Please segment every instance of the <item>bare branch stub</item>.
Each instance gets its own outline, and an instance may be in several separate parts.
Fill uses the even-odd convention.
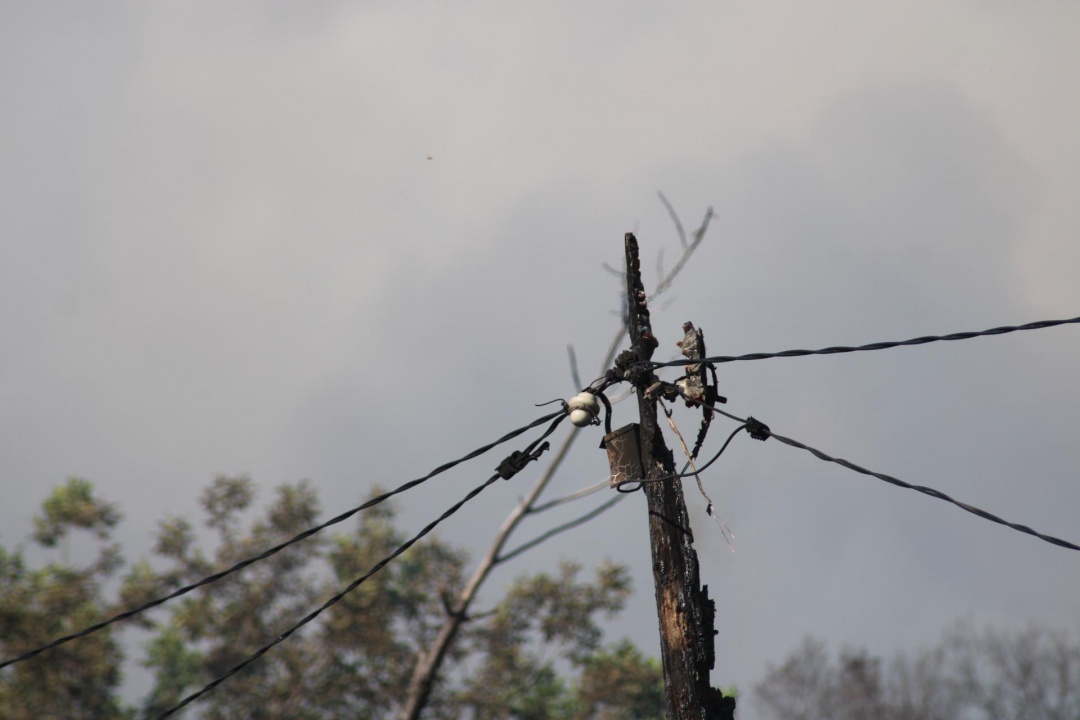
[[[620,279],[624,277],[625,273],[616,269],[606,262],[602,262],[601,267],[611,275]]]
[[[714,210],[710,207],[706,211],[702,224],[693,232],[693,241],[686,245],[681,256],[670,271],[658,284],[649,300],[654,300],[662,295],[671,285],[675,278],[679,274],[703,239],[714,214]]]
[[[567,349],[572,379],[575,388],[580,389],[582,386],[578,366],[576,353],[572,344],[568,344]]]
[[[684,228],[677,213],[662,191],[658,191],[657,194],[672,220],[675,225],[678,236],[682,247],[686,249],[688,245]],[[659,277],[664,277],[661,273]]]

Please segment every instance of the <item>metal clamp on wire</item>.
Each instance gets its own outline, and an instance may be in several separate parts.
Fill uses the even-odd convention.
[[[767,425],[749,415],[746,419],[745,424],[747,431],[752,438],[757,440],[764,441],[771,436],[771,430]]]
[[[530,462],[539,458],[542,453],[551,447],[546,440],[534,451],[523,451],[517,450],[513,452],[498,465],[497,472],[502,479],[509,480],[526,466]]]

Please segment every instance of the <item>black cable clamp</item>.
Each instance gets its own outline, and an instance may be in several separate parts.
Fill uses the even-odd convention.
[[[745,424],[747,431],[752,438],[757,440],[764,441],[771,435],[771,430],[767,425],[749,415],[746,419]]]
[[[497,472],[500,477],[505,480],[509,480],[526,466],[530,462],[539,458],[542,453],[551,447],[546,440],[534,451],[525,451],[515,450],[498,465]]]

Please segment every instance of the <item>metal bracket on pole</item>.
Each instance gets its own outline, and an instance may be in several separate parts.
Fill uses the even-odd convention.
[[[607,451],[610,468],[610,487],[617,488],[625,483],[642,479],[645,473],[641,457],[639,434],[639,424],[631,423],[610,433],[603,438],[600,447]]]

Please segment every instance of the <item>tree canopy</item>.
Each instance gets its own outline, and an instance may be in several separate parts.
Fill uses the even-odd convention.
[[[135,704],[117,694],[127,658],[115,625],[0,671],[0,718],[153,718],[249,656],[390,553],[405,540],[395,525],[392,505],[384,503],[363,513],[351,531],[318,535],[132,621],[151,633],[140,662],[155,674],[151,691]],[[517,577],[493,607],[468,619],[452,648],[423,714],[429,718],[608,720],[657,717],[664,712],[661,666],[627,641],[605,644],[600,621],[621,611],[631,589],[627,568],[606,562],[589,574],[577,563],[562,562],[554,572]],[[75,478],[55,490],[34,522],[34,542],[49,548],[77,529],[91,532],[100,546],[98,559],[85,568],[71,568],[62,558],[39,569],[28,569],[22,549],[0,549],[0,655],[7,658],[197,580],[314,525],[320,510],[316,490],[306,482],[281,485],[262,512],[255,512],[255,485],[246,477],[219,477],[201,493],[202,523],[214,539],[210,550],[197,540],[196,528],[188,518],[162,519],[150,557],[128,566],[114,598],[104,590],[125,564],[110,536],[121,518],[117,508],[96,495],[90,482]],[[191,707],[190,717],[279,719],[394,718],[400,710],[418,655],[431,643],[461,585],[466,553],[429,535],[307,626]]]
[[[128,620],[150,634],[139,653],[118,639],[125,626],[118,624],[0,670],[0,717],[9,720],[56,718],[135,720],[155,717],[237,664],[372,567],[403,542],[390,502],[363,512],[351,530],[317,535],[156,610]],[[160,520],[151,556],[127,565],[111,535],[122,519],[118,507],[99,496],[88,481],[75,477],[53,490],[34,519],[31,541],[60,555],[41,567],[29,567],[23,548],[0,548],[0,658],[10,658],[206,576],[314,525],[320,511],[316,490],[306,482],[281,485],[261,511],[255,504],[256,486],[246,477],[218,477],[201,494],[203,532],[185,517]],[[549,572],[517,577],[492,606],[467,618],[449,651],[421,716],[441,720],[626,720],[659,718],[665,713],[661,665],[627,641],[605,642],[601,622],[622,610],[631,588],[626,568],[608,562],[590,572],[570,561]],[[933,646],[886,661],[863,650],[846,649],[833,656],[822,641],[808,638],[753,689],[760,717],[788,720],[1022,720],[1077,720],[1080,716],[1080,639],[1038,626],[1007,632],[958,622]],[[210,720],[241,719],[398,718],[420,653],[430,647],[462,587],[467,554],[437,537],[427,536],[312,623],[181,713]],[[134,661],[153,671],[153,686],[137,700],[119,694],[123,673]],[[95,551],[85,567],[72,567],[64,551],[76,535],[87,536]]]
[[[1080,641],[1067,634],[1035,626],[1016,631],[977,628],[969,622],[959,622],[947,630],[936,645],[911,654],[898,654],[888,663],[864,650],[842,650],[834,660],[823,642],[809,637],[779,666],[771,666],[765,678],[755,687],[755,702],[763,717],[781,720],[958,720],[1077,720],[1080,716]]]

